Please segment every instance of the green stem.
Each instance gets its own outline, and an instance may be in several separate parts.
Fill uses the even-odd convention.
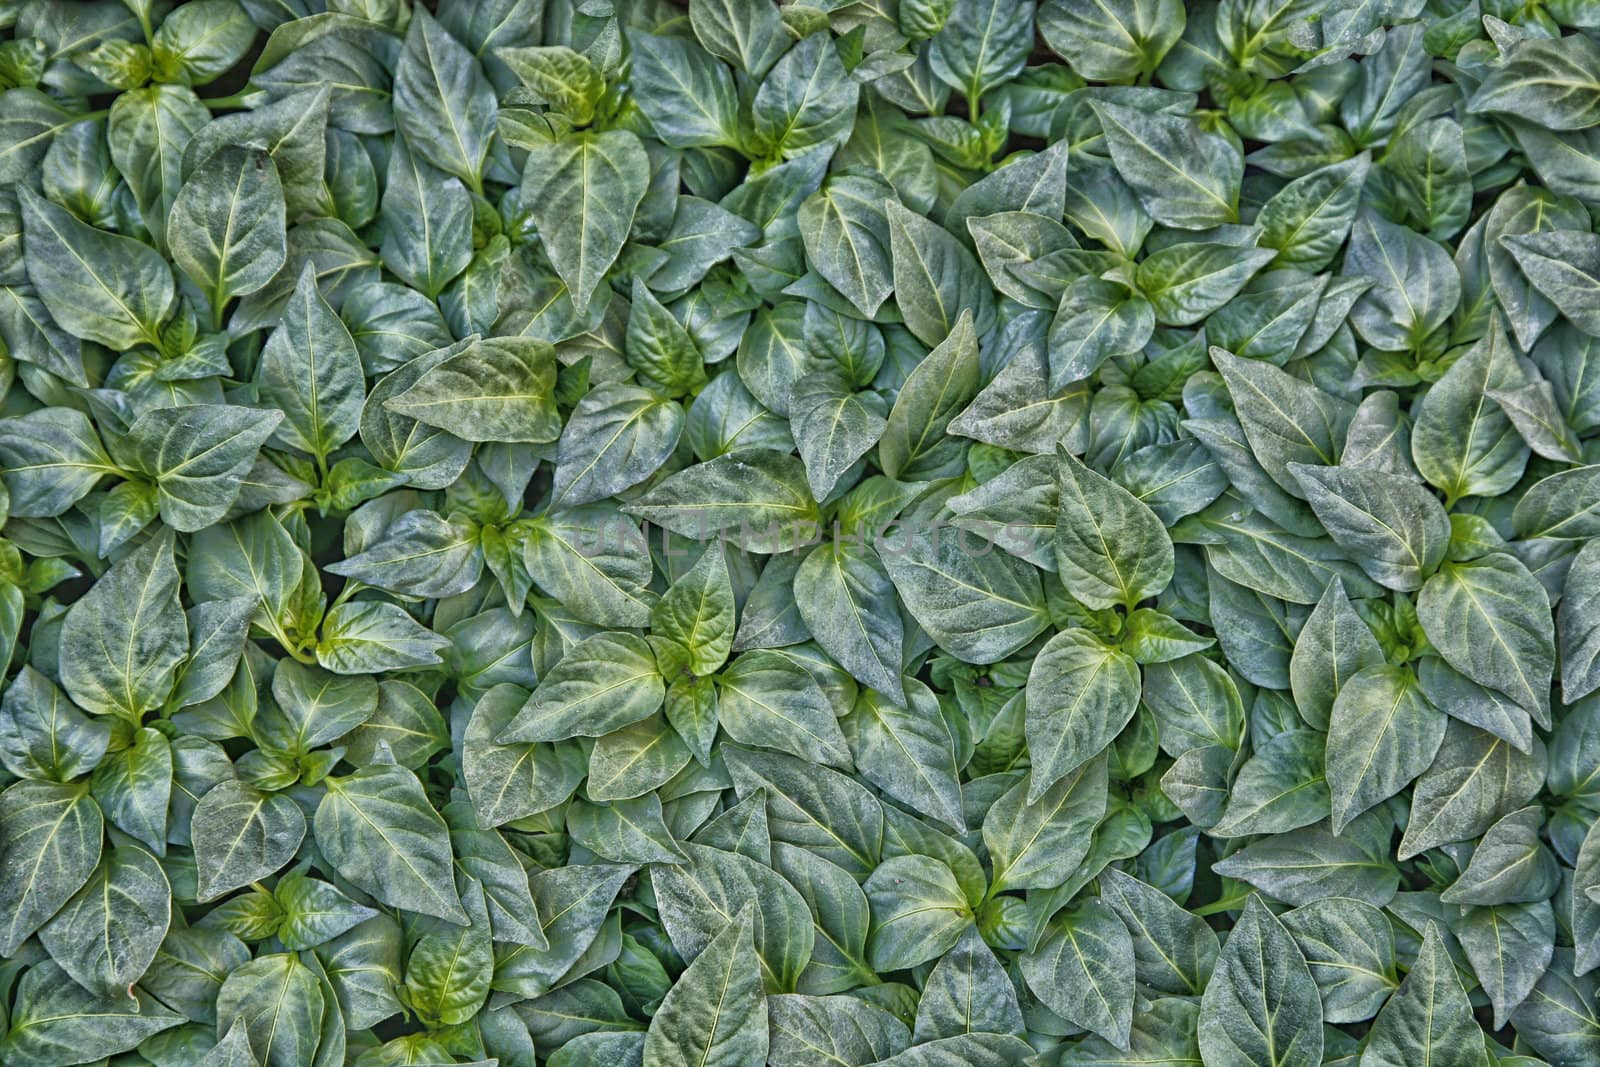
[[[344,587],[329,606],[327,610],[331,611],[341,605],[365,586],[357,579],[348,579]]]
[[[211,110],[236,109],[244,107],[246,92],[241,92],[219,97],[209,98],[202,98],[202,102]]]
[[[290,639],[276,619],[271,619],[269,627],[270,633],[292,658],[306,665],[316,665],[317,661],[315,655],[300,648],[298,644]]]
[[[1192,910],[1196,916],[1204,917],[1238,909],[1244,906],[1248,899],[1248,894],[1242,893],[1231,897],[1226,897],[1207,905]]]

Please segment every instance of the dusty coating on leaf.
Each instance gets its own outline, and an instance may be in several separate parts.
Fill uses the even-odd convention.
[[[1061,1067],[1172,1063],[1251,1067],[1600,1064],[1600,214],[1600,15],[1591,1],[924,0],[816,6],[760,0],[17,0],[0,6],[0,978],[0,1062],[9,1067],[379,1067],[400,1063],[525,1067]]]

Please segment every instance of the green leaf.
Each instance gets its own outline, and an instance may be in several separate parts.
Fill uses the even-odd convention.
[[[575,736],[601,736],[652,714],[664,700],[663,680],[648,646],[638,637],[624,633],[604,633],[587,639],[571,648],[553,670],[546,674],[518,715],[494,740],[501,745],[513,742],[556,741]]]
[[[828,697],[801,662],[779,652],[756,649],[741,654],[718,678],[718,720],[731,738],[744,744],[765,746],[787,752],[806,760],[841,767],[850,765],[849,751]]]
[[[1063,448],[1058,448],[1057,480],[1060,486],[1060,503],[1055,525],[1055,559],[1062,582],[1075,599],[1092,608],[1108,608],[1118,604],[1131,610],[1140,602],[1161,592],[1173,578],[1172,542],[1160,520],[1148,507],[1122,487],[1086,467]]]
[[[1450,118],[1438,118],[1401,130],[1385,154],[1385,163],[1392,167],[1399,196],[1409,210],[1410,217],[1434,239],[1453,237],[1470,219],[1472,200],[1467,188],[1471,181],[1464,135],[1461,125]]]
[[[1341,581],[1337,577],[1330,583],[1298,634],[1290,664],[1291,686],[1297,709],[1307,725],[1324,730],[1339,693],[1354,675],[1367,667],[1380,666],[1385,662],[1384,653],[1376,638],[1353,607]]]
[[[127,746],[111,754],[97,766],[91,780],[91,791],[106,817],[118,829],[146,845],[158,855],[165,856],[173,775],[173,765],[170,743],[160,731],[147,727],[136,731]]]
[[[45,781],[67,782],[93,770],[105,754],[112,733],[108,721],[88,716],[69,701],[64,693],[40,672],[25,664],[0,699],[0,761],[16,777]]]
[[[258,451],[284,420],[280,412],[264,413],[237,405],[207,404],[160,408],[142,414],[130,427],[124,443],[135,469],[155,482],[162,520],[179,532],[195,532],[223,520],[237,500],[244,481],[257,459]]]
[[[1057,0],[1046,0],[1039,12],[1039,31],[1052,50],[1064,57],[1079,76],[1097,81],[1126,82],[1151,73],[1182,35],[1185,27],[1185,8],[1175,0],[1138,0],[1085,7]]]
[[[872,928],[867,947],[869,961],[876,970],[887,971],[912,967],[947,953],[973,921],[965,896],[948,867],[935,858],[919,855],[905,855],[886,860],[874,870],[863,885],[871,906]]]
[[[116,169],[125,176],[147,229],[151,232],[158,247],[165,249],[170,216],[180,185],[187,144],[206,127],[210,114],[202,101],[190,89],[176,85],[154,85],[120,94],[110,108],[107,139]]]
[[[854,875],[864,876],[874,868],[881,848],[884,822],[882,807],[875,796],[846,775],[806,764],[803,760],[781,754],[726,746],[723,754],[741,797],[757,788],[766,787],[773,839],[805,847]]]
[[[706,548],[695,565],[676,580],[651,610],[651,631],[676,641],[688,652],[688,670],[697,675],[710,675],[726,662],[735,632],[734,593],[725,556],[720,544],[714,542]]]
[[[1346,402],[1265,362],[1242,359],[1218,348],[1211,348],[1211,359],[1223,376],[1255,458],[1270,478],[1291,495],[1303,498],[1304,492],[1288,465],[1295,463],[1328,467],[1337,463],[1354,411]]]
[[[650,292],[639,278],[635,278],[630,304],[625,339],[625,356],[643,383],[664,393],[677,396],[706,384],[701,351],[686,329]]]
[[[886,568],[872,547],[838,541],[812,549],[795,573],[793,595],[801,615],[820,645],[863,685],[879,691],[894,700],[904,700],[901,670],[904,630],[893,587]]]
[[[0,461],[4,462],[3,479],[10,501],[10,514],[19,517],[48,517],[63,514],[91,491],[105,475],[122,473],[103,448],[91,422],[79,410],[52,408],[0,420]]]
[[[217,1031],[226,1034],[236,1021],[242,1021],[258,1062],[264,1067],[287,1067],[291,1064],[312,1064],[325,1013],[329,1010],[317,974],[291,954],[262,955],[235,969],[224,981],[217,999]]]
[[[114,714],[133,722],[165,702],[188,651],[187,625],[178,597],[180,581],[174,562],[174,541],[170,535],[153,538],[110,569],[99,583],[69,609],[61,628],[62,686],[78,705],[100,714]]]
[[[284,264],[287,250],[284,193],[272,158],[260,150],[230,146],[216,153],[197,168],[174,197],[170,218],[169,239],[173,259],[208,296],[217,322],[231,298],[252,293],[266,285]]]
[[[690,21],[696,37],[707,51],[754,77],[761,78],[789,45],[781,20],[771,7],[755,0],[695,0],[689,6]]]
[[[820,145],[839,145],[850,135],[860,88],[847,75],[831,35],[818,33],[807,36],[785,52],[767,73],[751,102],[751,147],[758,147],[768,156],[791,160]]]
[[[454,1025],[471,1020],[487,1000],[495,963],[482,885],[467,877],[461,903],[471,922],[464,926],[435,919],[428,923],[407,957],[405,988],[407,1001],[425,1024],[435,1027]]]
[[[298,869],[281,878],[272,893],[284,914],[278,933],[279,939],[290,949],[307,949],[325,943],[378,914],[376,910],[354,902],[330,884],[309,878]]]
[[[282,616],[302,577],[302,556],[292,537],[270,512],[260,512],[221,526],[208,527],[193,538],[185,578],[191,597],[203,602],[245,596],[258,600],[262,610],[258,618],[275,620]]]
[[[682,861],[683,855],[674,842],[663,821],[660,800],[653,792],[640,798],[597,804],[575,801],[568,813],[568,831],[576,841],[607,860],[632,863],[676,863]]]
[[[1527,999],[1513,1014],[1513,1023],[1531,1044],[1553,1057],[1567,1055],[1588,1056],[1600,1050],[1600,1021],[1590,1007],[1595,981],[1592,976],[1573,978],[1568,950],[1557,948],[1550,966]]]
[[[1343,270],[1370,276],[1377,281],[1357,302],[1350,316],[1353,325],[1367,343],[1378,349],[1400,351],[1417,349],[1432,332],[1446,321],[1457,305],[1461,291],[1460,278],[1444,247],[1406,227],[1395,225],[1369,210],[1358,216],[1352,230]]]
[[[972,329],[979,335],[986,334],[995,322],[994,302],[980,265],[971,252],[948,231],[891,199],[885,202],[893,267],[893,284],[897,304],[907,326],[920,341],[931,346],[940,345],[959,330],[958,321],[964,311],[972,314]],[[957,341],[956,350],[969,342]]]
[[[645,1055],[651,1063],[728,1067],[765,1060],[768,1054],[767,1004],[753,950],[750,913],[741,911],[688,966],[655,1012],[645,1038]]]
[[[327,571],[404,595],[423,597],[442,597],[464,592],[476,583],[483,563],[478,530],[470,520],[458,516],[448,520],[424,508],[404,513],[383,532],[383,537],[362,551],[327,567]]]
[[[1047,625],[1045,602],[1037,571],[1019,559],[994,550],[967,551],[960,536],[939,536],[936,529],[910,529],[899,532],[904,535],[878,540],[875,546],[907,610],[934,641],[947,651],[968,663],[990,663],[1002,660],[1035,638]]]
[[[194,810],[191,829],[198,879],[197,899],[204,903],[275,873],[293,858],[305,833],[305,818],[299,807],[288,797],[262,792],[239,781],[224,780],[205,793]]]
[[[1569,705],[1600,688],[1600,622],[1580,607],[1600,591],[1600,550],[1590,541],[1574,558],[1566,579],[1563,596],[1557,610],[1557,627],[1560,648],[1562,696]]]
[[[1120,283],[1096,278],[1078,278],[1064,290],[1050,332],[1050,390],[1059,392],[1071,383],[1088,378],[1111,357],[1125,355],[1141,348],[1149,339],[1155,324],[1154,311],[1149,301]]]
[[[1332,1023],[1369,1020],[1397,986],[1394,937],[1387,915],[1373,906],[1351,898],[1333,897],[1313,902],[1283,914],[1282,922],[1300,948],[1321,995],[1324,1022]]]
[[[161,22],[152,42],[152,52],[156,68],[167,76],[190,85],[205,84],[224,73],[244,56],[254,41],[257,30],[241,5],[230,0],[203,0],[172,13]]]
[[[54,915],[87,882],[99,863],[102,846],[103,822],[101,811],[85,786],[21,780],[0,793],[0,888],[4,889],[3,925],[0,929],[0,955],[13,956],[30,935]],[[11,1021],[14,1032],[21,1012]]]
[[[737,145],[740,139],[737,116],[738,106],[731,72],[692,41],[679,37],[640,34],[629,37],[632,48],[632,80],[637,105],[662,143],[678,148]]]
[[[1005,889],[1050,889],[1062,883],[1090,851],[1090,832],[1103,818],[1106,808],[1106,766],[1104,760],[1092,759],[1048,786],[1034,801],[1028,798],[1033,789],[1031,775],[1010,788],[994,802],[983,822],[983,840],[991,858],[991,895]]]
[[[668,476],[624,511],[691,539],[704,540],[721,533],[741,549],[771,553],[789,550],[816,537],[821,515],[807,487],[801,462],[791,456],[764,449],[749,449],[729,453]]]
[[[618,383],[602,385],[589,393],[577,404],[560,437],[553,488],[553,504],[562,507],[571,507],[603,499],[644,480],[662,466],[675,449],[684,428],[684,410],[677,404],[637,387]]]
[[[1092,108],[1104,131],[1105,142],[1118,173],[1137,194],[1146,211],[1158,222],[1180,229],[1199,230],[1236,221],[1243,160],[1235,148],[1215,134],[1205,133],[1187,119],[1174,115],[1143,111],[1113,103],[1094,103]]]
[[[1544,820],[1543,809],[1531,806],[1504,816],[1488,829],[1478,843],[1465,870],[1440,896],[1442,903],[1485,906],[1543,902],[1554,893],[1560,880],[1560,871],[1554,857],[1542,843],[1539,836]]]
[[[1494,1018],[1504,1026],[1513,1010],[1525,1001],[1552,961],[1555,942],[1555,916],[1547,900],[1527,904],[1467,909],[1453,931],[1460,942],[1494,1008]]]
[[[493,988],[537,997],[551,989],[557,981],[593,944],[620,888],[633,872],[633,866],[592,864],[536,871],[528,878],[547,948],[532,945],[514,945],[497,954]]]
[[[585,621],[604,626],[641,626],[647,624],[653,603],[646,590],[652,571],[647,547],[630,522],[613,509],[604,505],[578,507],[529,519],[523,542],[523,562],[531,579]]]
[[[1322,167],[1290,182],[1263,205],[1255,221],[1262,229],[1261,245],[1277,250],[1275,266],[1315,271],[1327,267],[1351,230],[1370,167],[1370,155],[1364,153],[1348,160]]]
[[[40,89],[21,86],[0,93],[0,128],[5,134],[5,146],[0,151],[0,180],[15,182],[36,172],[56,134],[81,122],[81,116],[77,112],[66,108]]]
[[[1242,250],[1232,245],[1207,242],[1183,242],[1155,251],[1140,263],[1135,276],[1139,289],[1151,303],[1156,321],[1165,325],[1184,326],[1202,321],[1236,296],[1254,274],[1274,258],[1272,249]]]
[[[1485,402],[1487,390],[1513,387],[1520,384],[1504,330],[1492,323],[1489,334],[1458,358],[1422,398],[1412,435],[1412,456],[1421,475],[1452,500],[1468,495],[1493,496],[1505,492],[1521,478],[1529,452],[1500,406]]]
[[[741,854],[687,842],[680,845],[690,863],[669,869],[659,867],[654,875],[661,896],[662,920],[674,946],[687,958],[695,958],[712,945],[726,926],[735,922],[747,904],[753,908],[750,921],[764,984],[771,991],[792,991],[811,956],[814,940],[812,916],[802,895],[763,863]]]
[[[7,1063],[25,1067],[50,1067],[67,1062],[84,1062],[129,1051],[148,1038],[180,1024],[184,1019],[147,995],[128,996],[125,992],[106,998],[90,992],[75,984],[57,964],[48,960],[29,967],[19,980],[9,1030],[0,1047]]]
[[[1545,40],[1535,37],[1517,41],[1501,64],[1479,84],[1469,100],[1470,112],[1509,115],[1551,130],[1577,130],[1600,123],[1600,83],[1594,74],[1600,61],[1600,46],[1582,33]]]
[[[474,190],[479,189],[494,130],[495,96],[475,57],[427,12],[412,18],[394,75],[395,122],[407,143],[433,165],[457,177]]]
[[[556,371],[554,350],[548,343],[529,337],[479,339],[428,369],[407,388],[383,403],[386,410],[437,428],[467,441],[554,442],[560,433],[554,395]]]
[[[1057,634],[1039,651],[1027,679],[1027,733],[1033,765],[1029,789],[1029,803],[1039,801],[1054,783],[1103,751],[1122,730],[1137,709],[1141,685],[1138,669],[1131,659],[1083,629],[1070,629]]]
[[[226,1033],[199,1063],[201,1067],[251,1067],[257,1063],[250,1045],[247,1026],[242,1018],[235,1020]]]
[[[823,187],[802,202],[796,217],[808,260],[813,269],[838,290],[863,316],[873,317],[894,289],[890,228],[884,205],[895,196],[893,188],[877,175],[848,173],[830,178]],[[691,19],[696,18],[696,6],[691,4]],[[758,8],[763,6],[752,2],[748,6]]]
[[[1594,537],[1600,529],[1600,506],[1596,503],[1594,492],[1600,484],[1600,466],[1586,466],[1560,472],[1536,482],[1518,502],[1513,513],[1513,522],[1519,534],[1525,538],[1545,537],[1566,540],[1580,540]]]
[[[943,82],[975,99],[1020,73],[1034,44],[1032,7],[1017,0],[956,0],[943,27],[931,44],[928,60],[933,73]]]
[[[1056,918],[1038,949],[1020,957],[1020,966],[1030,988],[1050,1010],[1072,1023],[1092,1031],[1119,1048],[1128,1048],[1134,1005],[1134,953],[1131,937],[1116,913],[1097,898]]]
[[[588,57],[565,46],[557,45],[546,47],[505,47],[494,50],[494,57],[512,71],[525,87],[573,125],[585,125],[593,120],[595,109],[605,88],[603,76]]]
[[[327,779],[328,790],[316,809],[313,825],[318,848],[342,877],[385,904],[463,924],[470,919],[459,903],[451,873],[451,851],[444,820],[434,811],[415,775],[404,767],[379,765],[360,769],[348,777]]]
[[[490,828],[549,809],[568,799],[582,779],[585,767],[581,751],[568,747],[534,743],[498,744],[495,740],[520,711],[529,694],[515,684],[500,683],[478,698],[462,742],[463,773],[480,824]]]
[[[171,310],[175,293],[171,270],[157,252],[141,242],[91,227],[24,187],[18,192],[23,211],[29,277],[54,320],[70,333],[121,351],[142,343],[159,345],[161,328]]]
[[[1201,1055],[1196,1036],[1196,1028],[1199,1005],[1192,1001],[1169,997],[1152,1001],[1149,1010],[1137,1012],[1133,1021],[1127,1050],[1119,1049],[1103,1038],[1093,1036],[1064,1050],[1062,1064],[1088,1067],[1127,1067],[1147,1063],[1201,1063]]]
[[[285,412],[276,435],[284,444],[322,460],[357,432],[365,388],[361,363],[352,337],[321,293],[315,269],[309,263],[301,271],[280,323],[264,345],[257,371],[257,387],[261,399]]]
[[[917,366],[902,386],[884,427],[878,453],[879,462],[888,477],[904,480],[928,480],[956,473],[964,463],[965,442],[948,438],[945,432],[951,419],[976,396],[980,381],[978,346],[970,313],[963,311],[939,344]]]
[[[956,761],[955,744],[934,693],[916,681],[906,686],[904,704],[869,690],[864,692],[841,723],[858,771],[891,798],[962,833],[966,828]]]
[[[806,1067],[820,1056],[846,1063],[872,1063],[886,1058],[906,1048],[912,1039],[906,1025],[894,1015],[858,997],[831,996],[775,995],[767,998],[770,1027],[770,1042],[767,1062],[775,1067]]]
[[[1571,463],[1582,463],[1581,448],[1558,408],[1553,388],[1549,382],[1537,381],[1517,389],[1488,391],[1488,395],[1502,408],[1533,451],[1544,458]]]
[[[473,206],[467,190],[458,182],[417,157],[404,139],[399,139],[391,152],[381,209],[386,231],[379,250],[385,265],[405,282],[430,298],[436,298],[448,283],[468,267],[473,255]]]
[[[1132,937],[1136,976],[1141,983],[1164,992],[1192,995],[1204,991],[1221,950],[1217,935],[1205,921],[1182,908],[1162,891],[1112,867],[1100,876],[1101,899],[1115,911]]]
[[[1252,895],[1230,936],[1201,1001],[1198,1033],[1202,1057],[1208,1062],[1250,1064],[1256,1067],[1293,1067],[1321,1064],[1323,1051],[1322,1009],[1317,989],[1301,953],[1290,934],[1257,896]]]
[[[618,256],[648,184],[649,161],[636,135],[622,129],[599,133],[580,134],[531,149],[523,173],[522,195],[543,238],[548,256],[570,292],[575,311],[582,315],[604,276]]]
[[[1430,922],[1424,934],[1422,948],[1408,976],[1375,1019],[1363,1059],[1386,1066],[1425,1062],[1448,1065],[1481,1065],[1488,1062],[1482,1033],[1473,1017],[1473,1012],[1437,925]]]
[[[1439,749],[1445,733],[1445,717],[1421,692],[1414,674],[1405,668],[1376,666],[1362,669],[1341,689],[1331,709],[1327,748],[1327,782],[1331,793],[1334,833],[1339,833],[1356,816],[1405,787],[1426,769]]]
[[[171,915],[171,889],[157,859],[141,849],[128,845],[105,855],[88,881],[38,933],[49,954],[80,986],[107,999],[126,994],[150,966],[166,934]]]
[[[1474,561],[1448,564],[1426,583],[1418,597],[1417,614],[1424,632],[1446,662],[1470,679],[1505,694],[1541,722],[1548,719],[1551,681],[1554,670],[1555,636],[1543,587],[1513,555],[1496,553]]]
[[[1551,230],[1546,232],[1503,237],[1502,244],[1511,254],[1528,281],[1554,305],[1571,323],[1589,335],[1600,335],[1600,240],[1587,231]]]
[[[344,603],[330,610],[324,618],[316,653],[319,663],[337,674],[356,675],[434,665],[442,662],[441,651],[449,645],[448,639],[436,634],[416,621],[398,605],[372,601]]]
[[[1024,1034],[1025,1025],[1016,994],[998,959],[973,927],[968,929],[954,947],[941,958],[929,975],[918,1003],[913,1039],[920,1043],[970,1033]]]
[[[1416,484],[1367,467],[1318,467],[1291,462],[1288,470],[1298,479],[1314,512],[1332,537],[1379,585],[1404,592],[1418,589],[1443,560],[1451,536],[1447,513],[1432,494]]]
[[[1330,793],[1324,770],[1328,737],[1319,731],[1294,729],[1278,734],[1259,746],[1251,757],[1238,769],[1222,819],[1209,831],[1221,837],[1284,833],[1322,820],[1330,807]]]
[[[1494,735],[1453,720],[1448,724],[1439,755],[1418,781],[1413,795],[1412,811],[1396,856],[1403,860],[1440,845],[1475,838],[1500,818],[1524,806],[1538,791],[1548,761],[1543,744],[1535,738],[1532,752],[1525,754]]]

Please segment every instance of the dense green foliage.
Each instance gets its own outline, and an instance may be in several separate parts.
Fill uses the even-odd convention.
[[[510,1067],[1318,1067],[1594,1067],[1600,1055],[1600,481],[1600,4],[1587,0],[479,0],[0,0],[0,1045],[4,1067],[315,1067],[470,1064]]]

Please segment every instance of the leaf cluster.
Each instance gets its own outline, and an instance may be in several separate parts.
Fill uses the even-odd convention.
[[[9,1067],[817,1067],[1568,1066],[1600,1063],[1600,117],[1600,10],[1588,0],[383,0],[3,0],[0,17],[0,1062]]]

